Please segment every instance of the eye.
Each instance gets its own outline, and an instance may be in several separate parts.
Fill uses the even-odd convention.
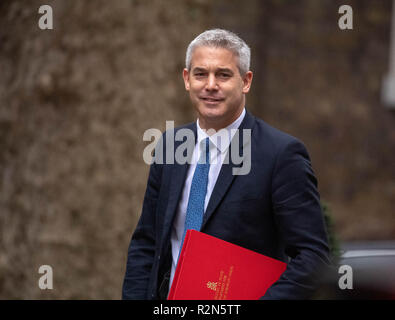
[[[199,70],[195,70],[193,74],[195,78],[196,77],[197,78],[201,78],[207,76],[207,72],[205,70],[201,70],[197,69]]]
[[[224,78],[230,78],[231,76],[231,74],[223,72],[221,72],[220,74],[219,72],[219,77]]]

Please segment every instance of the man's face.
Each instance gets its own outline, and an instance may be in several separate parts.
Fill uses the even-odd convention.
[[[199,117],[199,124],[204,129],[213,129],[218,130],[227,126],[237,119],[244,107],[245,103],[245,94],[249,91],[252,79],[252,72],[248,71],[242,78],[238,68],[238,57],[228,50],[223,48],[219,48],[202,46],[195,49],[192,56],[190,72],[184,68],[183,75],[186,90],[189,91],[191,100],[197,110]]]

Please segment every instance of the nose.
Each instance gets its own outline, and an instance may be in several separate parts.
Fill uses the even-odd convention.
[[[209,74],[206,85],[206,90],[210,91],[217,90],[218,88],[216,78],[214,74]]]

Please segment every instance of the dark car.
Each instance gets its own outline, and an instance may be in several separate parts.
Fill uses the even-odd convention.
[[[395,300],[395,241],[371,241],[367,242],[349,242],[341,244],[341,253],[339,258],[334,263],[333,268],[326,273],[321,280],[321,285],[315,297],[317,299],[338,299],[342,300],[357,299],[390,299]]]

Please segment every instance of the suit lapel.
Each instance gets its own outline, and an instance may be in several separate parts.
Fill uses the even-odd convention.
[[[222,165],[221,170],[214,188],[209,201],[206,211],[204,215],[201,230],[202,230],[222,199],[225,195],[228,189],[236,176],[232,174],[232,169],[238,166],[230,162],[230,163]]]
[[[201,230],[203,229],[219,204],[226,194],[228,190],[236,176],[233,171],[233,169],[237,170],[238,167],[242,167],[243,163],[242,161],[240,164],[235,164],[232,160],[231,154],[232,142],[227,152],[228,153],[228,157],[224,159],[229,159],[228,163],[224,163],[221,168],[218,178],[212,193],[205,213],[203,219]],[[246,111],[245,117],[240,125],[239,130],[235,135],[239,134],[239,145],[236,144],[232,147],[238,147],[239,154],[242,155],[243,153],[243,147],[250,143],[251,143],[250,139],[243,139],[243,129],[251,129],[251,135],[254,122],[254,117]]]
[[[169,235],[174,219],[179,201],[184,184],[189,166],[189,161],[184,164],[178,164],[176,160],[174,164],[171,167],[170,181],[169,192],[169,196],[168,203],[165,214],[164,223],[163,233],[162,235],[164,239]],[[197,138],[196,123],[194,123],[186,128],[193,131],[195,138],[195,143]],[[176,151],[178,146],[179,146],[184,142],[180,141],[175,141],[174,146],[175,146],[174,151]]]

